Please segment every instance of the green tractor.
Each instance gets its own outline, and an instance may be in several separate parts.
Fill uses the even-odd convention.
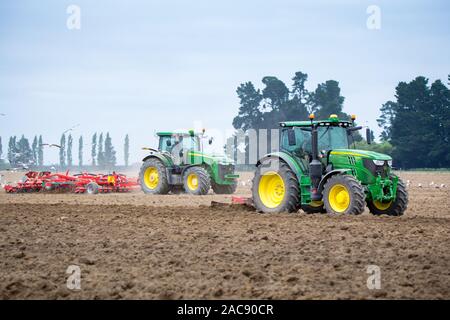
[[[158,150],[150,148],[144,148],[144,150],[149,150],[150,154],[143,159],[143,163],[140,170],[139,181],[142,189],[145,193],[154,194],[180,193],[184,191],[190,194],[197,195],[204,195],[208,193],[211,187],[216,194],[231,194],[235,192],[239,175],[235,174],[235,168],[234,161],[224,156],[220,156],[210,155],[203,152],[203,141],[205,137],[204,132],[200,133],[195,133],[192,129],[187,132],[158,132],[159,142],[159,146]],[[212,137],[208,142],[212,144]]]
[[[355,115],[349,120],[341,120],[334,114],[328,120],[314,121],[314,115],[310,115],[310,121],[295,121],[281,122],[280,151],[266,155],[258,161],[252,188],[254,206],[261,212],[296,212],[301,208],[307,213],[360,214],[364,211],[366,203],[372,215],[400,216],[405,212],[408,202],[408,194],[404,183],[392,171],[392,158],[387,155],[370,151],[351,149],[354,133],[362,128],[355,125]],[[367,142],[371,144],[371,131],[366,129]]]

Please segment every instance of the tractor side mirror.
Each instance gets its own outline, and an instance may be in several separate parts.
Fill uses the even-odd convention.
[[[210,146],[213,142],[213,137],[211,137],[208,142]]]
[[[295,146],[296,144],[296,140],[295,133],[294,129],[288,129],[288,142],[289,146]]]
[[[172,145],[171,140],[166,140],[166,145],[169,147]]]
[[[371,144],[372,143],[372,139],[371,132],[370,128],[366,128],[366,138],[367,144]]]

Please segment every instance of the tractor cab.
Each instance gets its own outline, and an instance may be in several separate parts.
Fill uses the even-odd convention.
[[[354,132],[363,128],[354,126],[354,121],[339,120],[337,115],[331,115],[329,119],[320,121],[293,121],[279,123],[282,128],[281,136],[280,149],[291,154],[299,159],[307,168],[313,157],[313,153],[317,152],[317,158],[326,166],[328,165],[328,155],[332,150],[343,149],[349,149],[354,140]],[[314,126],[317,134],[317,151],[313,149],[313,140],[312,138]]]
[[[170,153],[177,148],[179,149],[197,151],[197,152],[201,151],[201,147],[200,140],[201,138],[199,133],[195,133],[192,131],[187,132],[158,132],[157,134],[159,137],[159,150],[163,152],[168,152]]]

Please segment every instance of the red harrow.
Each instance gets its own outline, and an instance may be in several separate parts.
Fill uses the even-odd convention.
[[[65,174],[43,171],[41,172],[31,171],[26,173],[24,179],[15,186],[11,185],[4,186],[6,193],[25,193],[30,192],[53,191],[81,193],[95,194],[99,193],[120,192],[128,192],[139,187],[137,181],[131,181],[124,175],[113,172],[112,174],[99,174],[83,173],[70,176],[67,171]]]

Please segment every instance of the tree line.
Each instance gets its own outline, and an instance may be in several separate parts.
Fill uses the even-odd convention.
[[[278,123],[282,121],[308,119],[309,114],[314,113],[317,119],[328,118],[330,114],[335,114],[342,118],[349,119],[350,116],[343,111],[343,106],[345,98],[341,95],[341,90],[337,81],[333,80],[329,80],[318,85],[314,91],[308,91],[305,86],[308,78],[307,74],[300,71],[296,72],[292,80],[291,89],[284,82],[273,76],[267,76],[262,79],[264,86],[262,90],[256,89],[252,82],[246,82],[240,85],[236,90],[240,103],[240,107],[237,115],[232,122],[235,129],[241,129],[246,132],[249,129],[270,129],[279,127]]]
[[[377,122],[382,129],[381,142],[392,144],[392,155],[397,166],[405,168],[450,168],[450,90],[441,80],[437,80],[430,84],[427,78],[420,76],[409,82],[400,82],[395,89],[395,100],[384,103],[380,108],[381,115]],[[446,85],[450,85],[450,76]]]
[[[71,167],[75,166],[73,159],[73,148],[74,140],[72,135],[62,134],[59,145],[43,143],[42,135],[34,136],[33,142],[30,144],[28,139],[23,135],[19,138],[16,136],[11,136],[8,143],[7,158],[12,167],[23,166],[44,166],[44,147],[55,147],[59,149],[59,167]],[[109,132],[105,135],[101,132],[98,136],[96,132],[92,137],[91,150],[91,160],[89,165],[108,168],[116,166],[116,153]],[[85,165],[84,160],[84,140],[81,134],[78,139],[78,167]],[[129,164],[129,137],[127,133],[124,140],[124,162],[127,167]],[[3,150],[2,138],[0,136],[0,159],[2,158]]]
[[[393,155],[395,166],[403,168],[450,168],[450,155],[448,146],[450,137],[450,95],[449,88],[438,79],[429,86],[429,80],[421,76],[409,82],[400,82],[396,88],[396,101],[388,101],[380,107],[380,116],[377,120],[382,132],[379,138],[380,142],[369,145],[359,134],[355,139],[357,148],[367,149]],[[338,80],[331,80],[318,84],[313,91],[306,90],[305,84],[308,78],[307,74],[300,71],[295,73],[290,88],[284,82],[273,76],[267,76],[262,79],[264,87],[257,90],[252,82],[246,82],[239,85],[236,92],[240,103],[239,111],[232,124],[235,129],[246,131],[250,129],[269,129],[278,128],[281,121],[296,120],[308,120],[309,113],[314,113],[317,119],[326,119],[331,114],[335,114],[342,119],[349,119],[349,115],[343,112],[344,98],[341,94]],[[450,75],[448,79],[450,85]]]

